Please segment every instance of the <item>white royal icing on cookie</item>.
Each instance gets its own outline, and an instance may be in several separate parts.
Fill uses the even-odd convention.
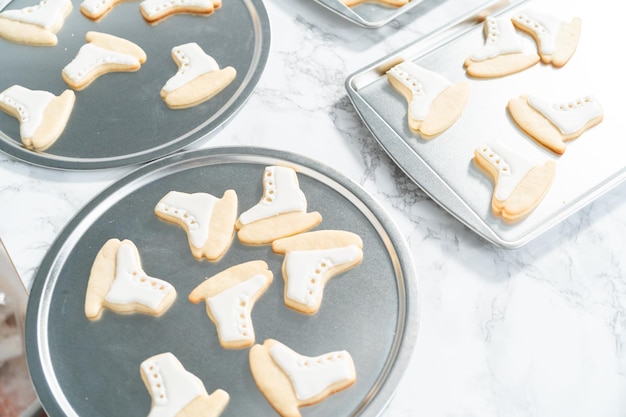
[[[485,20],[486,36],[484,47],[479,50],[474,52],[470,57],[476,61],[481,61],[494,58],[500,55],[522,52],[523,48],[522,42],[515,32],[514,26],[509,19],[504,17],[496,18],[490,16]]]
[[[154,18],[164,13],[167,13],[171,10],[177,7],[186,7],[208,12],[214,10],[214,5],[212,0],[145,0],[140,3],[140,7],[148,18]]]
[[[285,259],[285,269],[288,282],[287,298],[310,307],[318,304],[322,294],[322,278],[326,271],[332,267],[352,262],[360,256],[361,249],[354,245],[351,245],[343,247],[319,250],[293,251],[288,252]]]
[[[76,57],[68,64],[62,70],[64,74],[70,78],[73,82],[80,83],[87,78],[92,70],[102,65],[113,64],[135,67],[141,64],[139,60],[134,56],[115,51],[109,50],[93,44],[94,43],[87,43],[80,48]]]
[[[0,16],[13,20],[38,26],[48,30],[57,26],[64,20],[68,7],[71,7],[71,0],[42,0],[39,4],[21,9],[9,10],[3,11]]]
[[[300,189],[296,173],[293,169],[287,167],[277,166],[270,166],[265,168],[263,176],[263,182],[264,194],[260,202],[240,215],[239,220],[241,224],[245,225],[253,222],[259,220],[290,212],[306,212],[307,204],[306,198],[304,194]]]
[[[115,278],[105,298],[109,302],[116,304],[123,304],[136,303],[141,304],[153,309],[157,308],[169,291],[173,289],[172,285],[162,280],[148,276],[141,268],[137,261],[133,246],[129,243],[122,243],[118,249],[116,257],[116,265]]]
[[[346,350],[326,353],[317,357],[309,357],[301,355],[279,342],[275,343],[269,350],[272,358],[288,377],[291,382],[298,399],[304,401],[317,396],[331,385],[343,381],[355,379],[352,358]]]
[[[164,91],[168,93],[179,88],[193,80],[199,76],[210,72],[219,71],[219,66],[215,59],[205,53],[197,43],[193,42],[174,47],[172,50],[173,54],[176,56],[180,66],[176,74],[168,80],[163,88]]]
[[[209,226],[215,204],[219,199],[207,193],[195,193],[191,194],[175,191],[171,191],[164,197],[159,202],[156,207],[157,212],[176,217],[185,223],[189,231],[189,238],[194,247],[199,248],[203,248],[209,238]]]
[[[153,401],[153,407],[148,417],[170,417],[175,416],[186,406],[198,396],[203,395],[208,395],[201,380],[196,376],[185,370],[178,360],[174,355],[169,353],[160,354],[143,361],[140,366],[143,373],[148,383]]]
[[[251,299],[263,289],[267,283],[268,279],[264,274],[259,274],[230,288],[229,288],[214,296],[206,299],[206,303],[210,310],[213,317],[217,322],[221,340],[226,342],[245,341],[254,340],[254,334],[250,312],[250,305]]]
[[[580,98],[567,103],[550,103],[536,96],[529,96],[528,101],[529,105],[538,111],[560,130],[565,135],[577,132],[583,128],[589,121],[603,115],[603,109],[595,98],[590,96]]]
[[[92,15],[98,15],[103,10],[109,9],[116,0],[85,0],[81,3],[80,7],[87,12]]]
[[[13,109],[19,114],[20,128],[20,134],[22,138],[31,138],[42,122],[45,109],[55,96],[47,91],[31,90],[18,85],[15,85],[8,88],[0,94],[0,102]]]
[[[421,67],[414,63],[406,61],[393,67],[389,70],[389,74],[392,76],[412,93],[412,99],[410,105],[411,113],[411,117],[416,120],[424,120],[428,114],[430,106],[435,98],[452,84],[442,76],[434,72]]]
[[[497,168],[497,185],[495,191],[495,196],[497,200],[503,201],[507,199],[521,180],[533,167],[532,163],[525,157],[506,148],[500,146],[499,150],[500,154],[495,153],[489,146],[484,145],[476,149],[485,157],[493,167]],[[512,169],[507,161],[511,161],[513,167]]]
[[[553,16],[538,12],[534,10],[524,10],[511,17],[514,21],[527,28],[535,34],[540,41],[540,51],[544,54],[553,54],[556,50],[556,39],[561,26],[561,21],[557,18]]]

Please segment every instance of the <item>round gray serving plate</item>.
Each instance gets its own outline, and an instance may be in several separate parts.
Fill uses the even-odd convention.
[[[153,160],[209,139],[232,118],[248,99],[261,76],[269,55],[270,41],[270,24],[262,0],[224,0],[222,7],[209,16],[173,15],[157,24],[150,25],[141,16],[138,2],[121,2],[96,23],[83,16],[79,10],[80,1],[75,0],[72,11],[57,35],[59,43],[53,47],[36,47],[16,44],[0,38],[0,55],[9,58],[0,60],[0,92],[16,83],[33,90],[45,90],[57,95],[69,88],[61,78],[61,71],[76,55],[81,46],[86,43],[85,36],[88,31],[104,32],[127,39],[137,44],[146,52],[147,60],[138,71],[129,73],[111,73],[101,76],[83,90],[76,92],[76,102],[68,124],[59,139],[46,152],[34,152],[22,146],[17,119],[0,111],[0,150],[22,161],[51,168],[75,170],[102,169],[139,164]],[[177,110],[169,109],[160,96],[160,91],[165,83],[178,69],[171,56],[172,47],[194,41],[222,67],[231,66],[237,70],[237,76],[231,84],[213,98],[192,108]],[[5,9],[19,9],[36,4],[37,0],[15,0]]]
[[[418,289],[414,266],[404,238],[386,212],[363,189],[338,172],[302,156],[267,149],[236,147],[178,153],[145,165],[105,190],[88,204],[67,225],[44,258],[32,285],[26,320],[26,352],[31,374],[44,409],[51,416],[147,416],[152,401],[138,373],[141,361],[159,352],[174,352],[186,369],[200,377],[209,393],[221,387],[232,396],[223,416],[271,416],[276,415],[255,385],[249,369],[248,349],[226,350],[219,345],[215,328],[207,315],[203,304],[194,305],[187,301],[188,293],[206,278],[234,265],[254,259],[265,259],[274,275],[274,282],[255,304],[252,315],[257,344],[268,338],[278,339],[303,355],[312,356],[346,348],[354,358],[358,381],[345,391],[334,394],[321,403],[302,409],[304,416],[377,416],[386,407],[406,367],[416,341],[418,322]],[[288,309],[283,302],[282,255],[273,254],[270,246],[245,246],[236,239],[224,257],[215,263],[195,260],[190,253],[185,232],[181,228],[158,219],[152,211],[160,198],[170,191],[207,192],[220,197],[227,188],[237,191],[240,213],[258,202],[263,192],[261,182],[265,166],[288,165],[297,171],[300,185],[308,200],[308,211],[320,211],[324,221],[313,230],[338,229],[357,233],[364,241],[364,259],[360,265],[331,280],[326,287],[320,312],[310,317]],[[160,318],[144,315],[119,315],[107,310],[98,321],[91,322],[84,316],[84,299],[91,265],[97,252],[108,238],[131,239],[138,248],[146,274],[170,281],[179,293],[173,306]]]

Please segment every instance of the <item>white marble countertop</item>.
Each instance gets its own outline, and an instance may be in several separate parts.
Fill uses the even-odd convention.
[[[341,171],[374,196],[385,208],[403,232],[411,250],[420,282],[421,315],[419,335],[412,360],[384,416],[411,416],[593,416],[616,417],[626,414],[626,184],[621,184],[546,233],[517,250],[499,249],[482,240],[435,204],[394,165],[365,128],[348,99],[344,86],[346,76],[437,27],[456,11],[455,1],[443,1],[426,17],[413,11],[379,29],[364,29],[348,22],[310,0],[265,0],[273,30],[270,57],[264,74],[252,98],[219,135],[201,147],[252,146],[280,149],[309,156],[331,166],[341,166]],[[64,172],[35,167],[0,155],[0,235],[26,285],[30,285],[43,255],[67,222],[94,196],[131,170],[123,169],[95,172]]]

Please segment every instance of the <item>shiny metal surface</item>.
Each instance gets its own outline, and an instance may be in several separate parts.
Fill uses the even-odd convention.
[[[506,77],[488,80],[471,79],[464,73],[463,62],[469,54],[483,45],[483,24],[468,20],[462,24],[445,28],[425,39],[420,40],[351,74],[346,81],[346,89],[358,112],[378,142],[411,179],[451,214],[488,241],[506,248],[518,248],[551,228],[619,183],[626,177],[626,162],[622,156],[624,124],[622,90],[615,87],[621,79],[619,54],[601,53],[606,50],[599,46],[611,41],[611,28],[620,27],[618,13],[608,16],[603,11],[609,8],[608,0],[601,1],[605,8],[582,1],[517,1],[498,13],[509,14],[524,7],[540,9],[564,18],[582,16],[583,30],[576,53],[565,67],[558,69],[540,63],[525,71]],[[557,163],[557,172],[550,190],[537,208],[527,218],[509,225],[491,214],[490,205],[493,188],[491,181],[472,162],[474,148],[484,144],[492,144],[495,148],[499,142],[541,161],[552,159]],[[385,71],[400,60],[411,60],[443,75],[453,82],[468,81],[472,90],[470,100],[461,117],[455,125],[435,139],[425,141],[410,132],[406,122],[407,112],[406,101],[387,83]],[[510,119],[506,110],[507,100],[525,94],[536,94],[564,102],[589,94],[595,95],[603,106],[605,113],[604,121],[567,145],[565,154],[559,157],[537,144],[518,129]],[[531,49],[535,45],[530,37],[519,34]]]
[[[348,349],[355,361],[358,379],[354,386],[302,411],[308,416],[376,416],[384,409],[406,367],[416,339],[418,322],[418,291],[414,267],[403,236],[385,212],[365,191],[335,170],[301,156],[273,150],[240,147],[211,149],[176,154],[143,166],[103,192],[81,210],[52,245],[35,277],[27,313],[26,328],[28,362],[43,406],[50,416],[146,416],[150,408],[150,398],[139,375],[139,362],[153,354],[171,350],[186,367],[201,378],[209,392],[222,387],[232,398],[223,416],[275,415],[256,387],[249,371],[248,350],[225,350],[219,345],[214,327],[202,305],[192,305],[185,298],[201,280],[235,264],[254,259],[266,260],[275,276],[271,287],[256,303],[252,313],[257,343],[275,337],[306,356],[339,349]],[[312,317],[293,312],[283,304],[282,256],[274,254],[269,246],[244,246],[236,241],[219,263],[198,262],[190,254],[184,230],[158,219],[152,212],[157,201],[170,190],[219,194],[230,187],[238,193],[240,212],[254,205],[262,195],[261,178],[265,165],[285,164],[296,169],[302,190],[307,196],[309,211],[320,211],[324,221],[315,229],[341,229],[358,233],[364,240],[364,260],[359,266],[328,282],[321,310]],[[107,310],[98,322],[90,322],[84,317],[83,307],[87,280],[93,259],[102,244],[111,237],[132,239],[138,247],[146,273],[173,282],[179,295],[171,309],[159,318],[142,315],[117,315]]]
[[[269,54],[270,38],[269,20],[262,0],[234,0],[225,2],[221,8],[209,16],[174,15],[155,25],[148,24],[141,16],[137,2],[121,2],[96,23],[80,14],[78,0],[58,34],[58,44],[53,47],[35,47],[15,44],[0,38],[0,54],[5,58],[0,61],[0,92],[16,83],[34,90],[45,90],[57,95],[68,87],[61,78],[61,71],[74,57],[84,43],[86,31],[105,32],[131,40],[143,48],[148,58],[138,72],[105,74],[83,90],[76,92],[76,103],[67,126],[61,137],[46,152],[34,152],[21,146],[18,120],[0,111],[0,150],[20,160],[45,167],[76,170],[100,169],[139,164],[191,147],[207,140],[235,115],[250,96],[262,73]],[[210,100],[192,108],[177,110],[170,110],[160,97],[160,90],[167,80],[176,73],[177,67],[171,56],[172,47],[195,41],[223,67],[230,65],[237,69],[237,77],[228,87]],[[16,9],[32,5],[32,0],[14,0],[10,7]]]

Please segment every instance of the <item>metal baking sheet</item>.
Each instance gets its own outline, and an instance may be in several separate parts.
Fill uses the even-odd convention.
[[[263,71],[269,54],[270,28],[268,16],[261,0],[224,0],[222,7],[210,16],[174,15],[152,26],[141,17],[138,2],[121,2],[96,23],[85,17],[79,11],[80,1],[75,0],[73,9],[58,34],[58,44],[53,47],[36,47],[17,44],[0,39],[0,79],[0,92],[16,83],[34,90],[47,90],[56,95],[69,88],[61,78],[61,71],[75,56],[84,43],[86,31],[99,31],[131,40],[143,48],[148,59],[137,72],[104,74],[84,90],[76,92],[76,102],[68,124],[61,137],[46,152],[34,152],[22,146],[17,119],[0,111],[0,150],[20,160],[45,167],[76,170],[99,169],[133,165],[150,161],[207,140],[229,121],[249,98]],[[177,110],[170,110],[160,97],[160,90],[167,80],[176,73],[177,67],[171,56],[172,47],[195,41],[223,67],[231,65],[237,70],[237,77],[228,87],[210,100],[192,108]],[[36,4],[38,0],[14,0],[6,9],[18,9]]]
[[[402,234],[378,204],[357,185],[334,170],[301,156],[266,149],[246,148],[219,148],[176,154],[141,167],[100,194],[80,211],[49,249],[34,279],[26,317],[26,340],[27,356],[34,383],[44,408],[50,416],[145,416],[150,408],[150,398],[139,375],[139,362],[154,354],[171,350],[187,368],[201,378],[209,392],[221,387],[232,396],[223,416],[276,415],[254,384],[249,368],[248,350],[223,350],[218,343],[216,331],[203,306],[187,302],[189,292],[206,278],[232,265],[255,259],[266,260],[275,277],[268,291],[259,298],[252,312],[257,343],[272,337],[309,356],[346,348],[353,356],[358,375],[354,386],[302,411],[306,416],[376,416],[386,406],[408,362],[417,334],[418,314],[417,283],[413,263]],[[310,211],[319,211],[324,221],[314,230],[339,229],[358,233],[364,240],[364,258],[362,264],[327,283],[321,310],[311,317],[292,311],[283,304],[282,256],[273,253],[270,246],[245,246],[236,241],[217,264],[193,259],[183,230],[156,217],[152,212],[158,200],[169,191],[206,192],[221,196],[224,190],[233,188],[238,194],[240,212],[257,203],[262,194],[261,178],[266,165],[284,164],[295,168]],[[95,255],[106,240],[113,237],[132,239],[139,249],[143,267],[147,274],[173,282],[179,295],[172,308],[159,318],[143,315],[118,315],[106,310],[100,320],[92,323],[85,318],[83,307],[88,275]]]
[[[621,58],[604,47],[614,30],[620,26],[619,13],[605,13],[611,6],[608,0],[591,3],[586,1],[552,0],[548,1],[518,1],[497,14],[507,14],[528,7],[568,19],[574,16],[582,17],[583,27],[578,48],[569,63],[559,70],[540,63],[521,73],[497,79],[481,80],[467,78],[463,66],[465,58],[484,43],[482,23],[469,23],[446,28],[426,39],[416,42],[353,73],[346,79],[346,89],[358,112],[379,143],[404,172],[446,210],[484,238],[497,245],[508,248],[519,247],[554,226],[616,185],[626,177],[626,161],[623,157],[624,141],[624,118],[620,115],[626,110],[622,97],[620,66]],[[557,169],[553,184],[542,202],[527,218],[509,225],[491,214],[490,205],[493,188],[491,181],[472,162],[474,148],[489,143],[496,149],[499,143],[539,160],[556,160]],[[448,131],[427,142],[411,132],[407,125],[406,100],[389,85],[385,73],[388,67],[402,60],[411,60],[424,67],[442,74],[452,82],[469,81],[471,88],[471,97],[460,119]],[[559,157],[537,144],[518,129],[507,114],[506,105],[509,99],[532,93],[556,101],[566,102],[588,94],[594,95],[601,103],[605,113],[603,122],[568,144],[564,155]],[[535,47],[530,37],[520,34],[529,49]]]
[[[412,0],[404,6],[400,7],[389,7],[381,4],[368,2],[357,5],[358,6],[348,7],[339,0],[315,0],[320,4],[335,13],[351,22],[363,27],[370,28],[377,28],[383,26],[410,11],[419,17],[426,16],[442,6],[448,6],[453,3],[452,10],[456,11],[451,15],[455,21],[459,16],[466,14],[470,10],[477,8],[483,8],[496,3],[501,0]]]

